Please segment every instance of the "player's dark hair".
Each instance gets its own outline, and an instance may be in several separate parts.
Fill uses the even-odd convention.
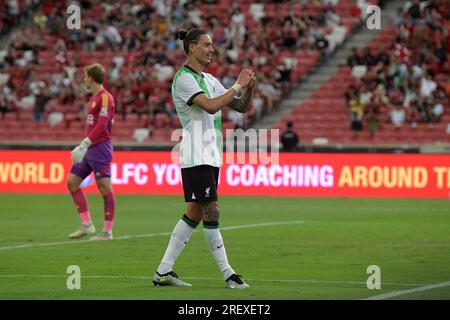
[[[100,84],[104,84],[103,83],[104,76],[106,72],[104,67],[100,64],[99,63],[95,63],[91,65],[90,65],[85,68],[85,71],[86,75],[93,79],[96,83]]]
[[[209,34],[204,30],[199,28],[192,28],[188,30],[183,29],[178,32],[178,38],[183,41],[183,47],[186,54],[190,53],[189,52],[189,44],[193,43],[197,43],[201,35],[205,34]]]

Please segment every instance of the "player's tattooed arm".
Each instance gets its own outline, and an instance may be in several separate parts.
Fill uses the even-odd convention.
[[[244,113],[249,110],[250,104],[251,99],[253,94],[253,88],[247,87],[241,97],[236,97],[230,102],[228,106],[232,109],[240,113]]]

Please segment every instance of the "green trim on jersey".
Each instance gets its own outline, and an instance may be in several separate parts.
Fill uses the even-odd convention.
[[[206,93],[209,98],[211,98],[209,91],[204,81],[202,76],[186,67],[183,67],[175,74],[172,87],[175,91],[176,87],[176,82],[179,76],[183,74],[188,73],[192,74],[202,90]],[[221,112],[219,115],[217,112],[214,121],[215,129],[221,131],[222,127],[222,121]]]

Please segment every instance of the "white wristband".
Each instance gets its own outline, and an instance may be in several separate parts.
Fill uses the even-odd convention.
[[[236,83],[232,85],[231,89],[234,89],[236,91],[236,95],[239,95],[242,89],[242,86],[240,84]]]

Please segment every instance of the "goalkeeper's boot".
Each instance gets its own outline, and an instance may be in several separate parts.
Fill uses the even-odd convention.
[[[111,231],[103,231],[96,236],[90,239],[95,240],[109,240],[113,239],[113,235]]]
[[[81,224],[76,231],[70,234],[69,237],[69,238],[73,239],[77,239],[81,238],[85,236],[89,236],[93,234],[95,234],[96,231],[95,226],[91,223],[87,224]]]
[[[241,279],[242,276],[236,274],[232,274],[226,281],[226,286],[227,288],[238,289],[243,289],[251,287]]]
[[[160,274],[156,271],[153,276],[153,284],[156,286],[177,286],[188,287],[193,286],[190,284],[182,281],[175,272],[171,271],[165,274]]]

